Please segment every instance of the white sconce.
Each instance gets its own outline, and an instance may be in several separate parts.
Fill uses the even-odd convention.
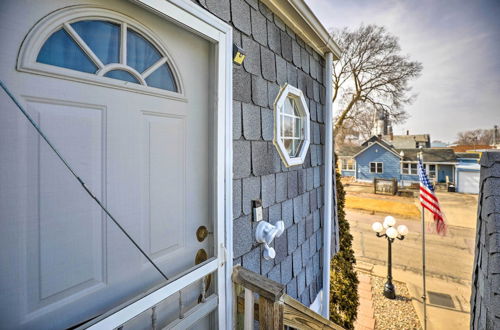
[[[282,235],[285,229],[283,221],[277,221],[275,226],[265,221],[260,221],[260,222],[256,229],[256,239],[258,243],[263,243],[265,249],[263,255],[266,260],[274,259],[276,255],[276,252],[274,248],[269,246],[276,236],[277,237]]]

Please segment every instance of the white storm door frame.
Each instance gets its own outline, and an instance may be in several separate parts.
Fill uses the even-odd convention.
[[[214,44],[215,51],[214,76],[216,83],[211,91],[213,102],[211,109],[216,112],[214,118],[215,131],[214,137],[215,165],[213,175],[216,176],[215,199],[214,230],[216,255],[200,267],[181,277],[174,279],[164,286],[148,294],[144,297],[106,317],[91,327],[93,329],[109,329],[117,327],[195,281],[212,272],[217,271],[218,321],[218,329],[232,328],[232,285],[231,281],[232,265],[232,28],[222,21],[199,6],[188,0],[128,0],[169,21],[182,26]]]

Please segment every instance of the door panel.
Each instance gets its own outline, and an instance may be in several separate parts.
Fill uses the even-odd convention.
[[[25,133],[28,138],[26,144],[30,149],[27,155],[28,171],[32,188],[28,192],[30,215],[29,224],[34,225],[27,231],[26,242],[29,271],[28,283],[32,288],[31,293],[38,293],[30,299],[30,310],[100,284],[104,278],[103,241],[104,237],[102,213],[67,172],[63,165],[48,146],[34,131],[32,127],[26,126]],[[58,142],[58,148],[65,156],[70,163],[75,164],[75,169],[92,187],[97,197],[102,198],[104,175],[102,166],[104,150],[103,127],[103,111],[100,107],[58,102],[50,99],[31,99],[26,102],[32,116],[37,119],[38,124],[51,140]],[[75,233],[70,236],[64,233]]]
[[[186,88],[185,99],[175,99],[103,85],[74,81],[59,77],[15,71],[16,58],[10,50],[19,48],[28,30],[41,18],[56,8],[77,4],[77,1],[34,1],[28,14],[23,8],[30,5],[13,1],[1,7],[0,34],[6,45],[1,51],[0,74],[63,156],[131,236],[155,262],[170,279],[195,266],[195,256],[200,249],[206,250],[208,259],[216,254],[212,235],[200,243],[196,238],[196,231],[201,225],[214,232],[212,212],[213,169],[210,154],[213,135],[209,93],[210,67],[214,63],[210,43],[187,31],[127,2],[109,1],[106,6],[143,22],[166,44]],[[165,281],[162,277],[84,191],[6,96],[0,95],[0,222],[0,262],[10,266],[0,274],[0,328],[62,328],[72,326],[102,313]],[[199,283],[183,290],[185,304],[196,304],[201,288]],[[158,305],[158,314],[174,308],[167,304]],[[16,25],[17,15],[25,12],[23,24]]]
[[[182,249],[185,244],[184,240],[185,236],[185,183],[186,179],[185,172],[185,138],[186,132],[184,118],[171,117],[148,114],[144,115],[146,142],[148,146],[146,158],[147,163],[146,168],[147,172],[145,182],[147,187],[146,192],[147,197],[145,212],[148,212],[150,241],[150,252],[155,258],[159,258],[178,249]],[[165,187],[174,187],[176,188],[165,191]],[[163,219],[176,219],[168,222]]]

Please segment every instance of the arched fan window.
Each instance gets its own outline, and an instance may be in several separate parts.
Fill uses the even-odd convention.
[[[166,55],[143,35],[126,24],[122,22],[92,19],[94,20],[81,20],[69,23],[63,23],[61,28],[51,34],[42,46],[36,57],[36,62],[55,66],[124,81],[174,92],[180,92]]]

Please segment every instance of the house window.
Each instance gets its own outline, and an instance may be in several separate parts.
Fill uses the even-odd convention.
[[[383,173],[383,163],[381,162],[370,162],[370,173]]]
[[[342,170],[350,171],[354,170],[355,164],[354,159],[350,158],[352,159],[342,159]]]
[[[436,165],[434,164],[430,164],[426,166],[428,166],[427,174],[428,173],[429,178],[433,179],[436,178]]]
[[[44,64],[77,71],[108,78],[156,88],[174,92],[178,92],[178,87],[172,70],[168,62],[167,56],[146,37],[123,22],[92,19],[65,23],[48,38],[41,48],[36,58],[36,62]]]
[[[273,141],[277,148],[280,155],[286,166],[292,166],[302,164],[307,153],[310,141],[310,133],[309,112],[302,91],[290,85],[285,85],[279,94],[275,102],[275,129]]]
[[[402,163],[402,174],[415,175],[419,174],[418,173],[418,168],[416,163]]]

